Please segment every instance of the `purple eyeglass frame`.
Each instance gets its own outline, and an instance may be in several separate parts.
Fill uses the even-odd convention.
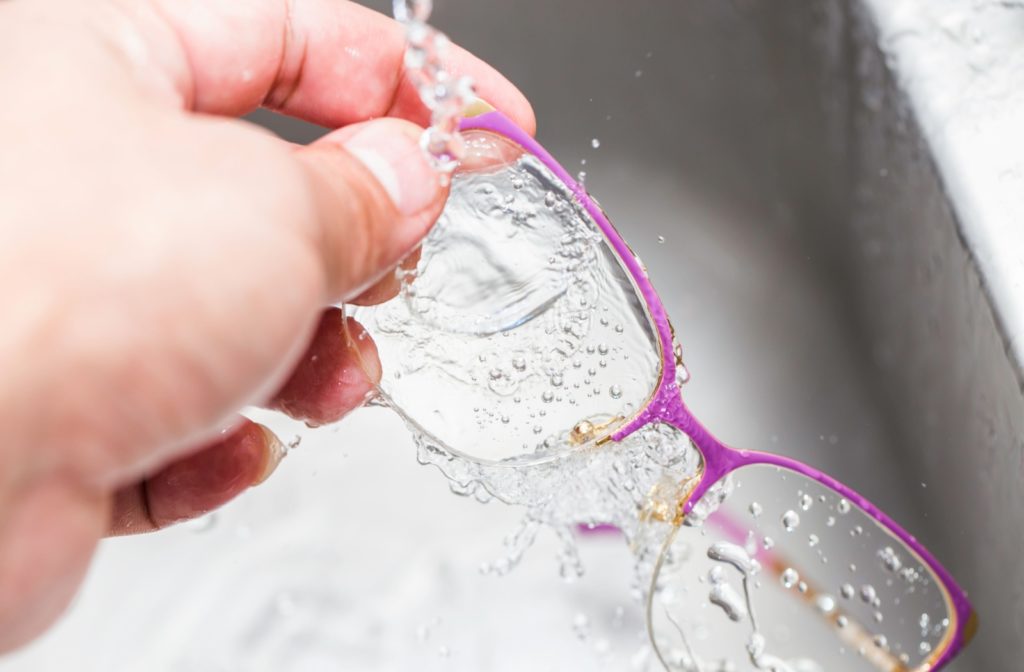
[[[742,467],[753,465],[770,465],[790,470],[820,483],[855,504],[914,552],[939,580],[951,604],[955,621],[952,625],[953,636],[936,660],[921,669],[938,670],[945,666],[966,646],[976,627],[976,616],[966,594],[949,573],[925,547],[887,515],[858,493],[826,474],[791,458],[764,452],[733,449],[715,438],[688,410],[675,382],[676,370],[672,331],[666,311],[643,266],[587,191],[533,138],[500,112],[490,111],[479,115],[463,118],[460,131],[487,131],[508,138],[536,157],[565,184],[598,226],[631,276],[645,302],[649,314],[657,330],[662,352],[662,376],[657,388],[642,411],[610,437],[617,442],[649,424],[659,422],[666,423],[685,433],[702,453],[704,469],[684,506],[683,513],[687,515],[712,486],[728,474]]]

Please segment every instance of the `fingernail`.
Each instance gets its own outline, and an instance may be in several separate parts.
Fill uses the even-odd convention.
[[[259,423],[255,423],[263,435],[266,448],[266,459],[263,468],[259,473],[253,483],[254,486],[263,483],[276,469],[287,454],[287,450],[284,445],[276,435],[267,427]]]
[[[384,188],[400,213],[407,216],[415,215],[438,200],[441,189],[439,176],[430,164],[419,144],[419,135],[422,131],[415,126],[391,123],[388,119],[366,124],[343,143],[346,150],[366,167]]]

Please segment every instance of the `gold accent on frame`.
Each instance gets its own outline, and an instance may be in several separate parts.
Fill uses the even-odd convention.
[[[622,416],[616,416],[602,423],[596,424],[588,420],[582,420],[575,425],[570,433],[570,442],[575,446],[582,445],[592,440],[611,426],[621,424],[624,419]],[[610,440],[610,434],[607,434],[596,441],[596,445],[600,446]]]

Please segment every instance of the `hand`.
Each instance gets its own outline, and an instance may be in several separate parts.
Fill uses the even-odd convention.
[[[312,422],[334,421],[362,402],[371,385],[340,341],[341,315],[323,308],[338,301],[385,295],[374,283],[416,245],[438,215],[446,195],[416,145],[426,114],[400,69],[404,44],[399,26],[383,16],[342,0],[16,0],[0,3],[0,219],[0,372],[0,651],[25,642],[54,620],[73,594],[102,535],[150,530],[203,513],[265,478],[280,458],[279,444],[269,431],[234,415],[245,404],[267,404]],[[481,95],[529,130],[534,126],[532,111],[522,95],[492,69],[462,51],[454,52],[452,69],[473,75]],[[261,105],[337,129],[309,147],[294,147],[235,117]]]

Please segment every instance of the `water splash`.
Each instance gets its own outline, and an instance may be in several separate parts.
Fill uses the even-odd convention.
[[[455,76],[446,69],[445,60],[450,44],[447,36],[427,24],[432,11],[432,0],[393,0],[394,17],[405,26],[407,46],[404,61],[406,75],[416,88],[422,102],[431,111],[431,124],[421,137],[421,145],[430,157],[434,167],[446,178],[455,169],[465,149],[458,128],[463,111],[475,98],[473,82],[468,76]]]

